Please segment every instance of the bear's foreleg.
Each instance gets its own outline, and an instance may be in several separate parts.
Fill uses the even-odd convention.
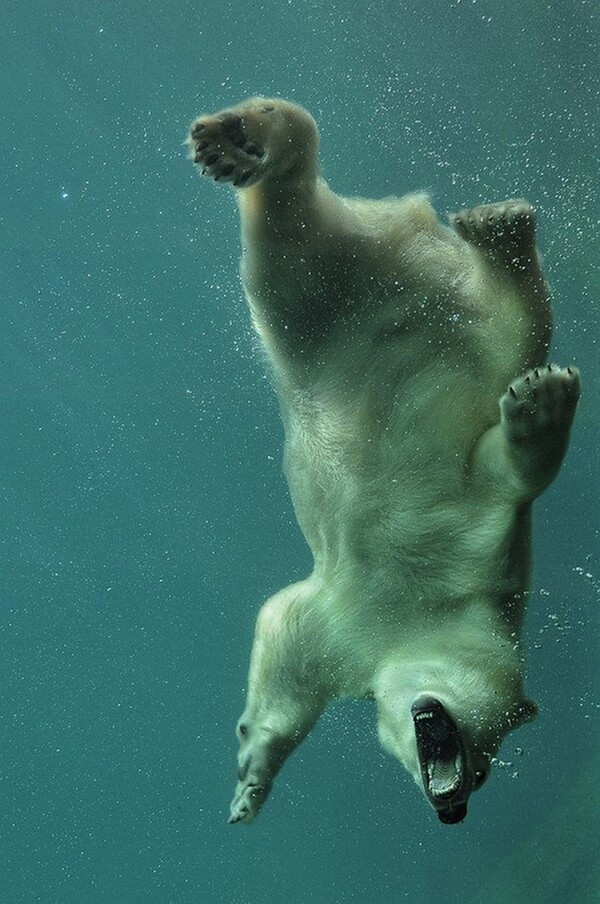
[[[543,365],[514,380],[500,400],[501,419],[499,424],[489,430],[481,439],[475,453],[476,472],[491,476],[505,488],[523,500],[532,500],[542,492],[554,479],[567,450],[571,428],[580,392],[580,377],[576,367],[562,369],[554,365]]]
[[[318,719],[326,704],[329,696],[320,677],[321,666],[316,654],[314,627],[299,585],[293,585],[275,596],[264,605],[258,617],[251,660],[247,704],[237,728],[240,747],[238,758],[238,783],[231,807],[230,823],[252,821],[269,795],[273,781],[287,757],[299,745]]]
[[[552,482],[561,464],[567,449],[572,424],[580,392],[580,378],[577,368],[571,367],[562,370],[553,364],[535,369],[513,381],[500,401],[501,421],[507,446],[507,453],[510,464],[520,480],[532,496],[538,495]]]

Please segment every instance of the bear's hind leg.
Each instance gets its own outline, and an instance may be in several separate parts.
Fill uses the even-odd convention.
[[[219,182],[228,182],[241,189],[262,182],[283,177],[285,181],[300,177],[316,180],[317,129],[313,119],[303,108],[281,99],[252,98],[236,106],[211,115],[200,116],[191,125],[187,143],[191,147],[193,161],[202,167],[201,173]]]
[[[202,173],[217,181],[230,182],[237,187],[251,184],[259,178],[264,165],[265,150],[262,145],[250,139],[243,118],[233,111],[226,111],[215,116],[199,117],[192,125],[188,139],[188,143],[192,149],[194,162],[202,166]]]
[[[476,291],[498,310],[503,322],[512,323],[519,322],[524,343],[521,358],[523,365],[531,367],[546,360],[550,340],[552,319],[547,285],[545,281],[536,247],[536,221],[534,209],[525,200],[513,199],[499,203],[484,205],[463,211],[450,217],[451,224],[458,235],[471,246],[475,266],[474,274],[482,281]],[[492,325],[489,329],[497,329],[499,339],[502,328]],[[508,339],[507,354],[514,340]]]

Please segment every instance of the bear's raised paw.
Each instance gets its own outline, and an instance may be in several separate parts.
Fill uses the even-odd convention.
[[[266,184],[281,180],[289,186],[291,181],[312,178],[316,175],[316,152],[318,144],[316,124],[308,113],[296,105],[278,98],[253,97],[234,107],[209,115],[202,115],[193,122],[187,139],[193,161],[201,167],[201,172],[218,182],[227,182],[241,190],[260,182]],[[280,187],[275,194],[281,198]]]
[[[450,222],[454,229],[464,240],[497,258],[503,259],[508,263],[518,263],[534,254],[535,238],[535,212],[527,202],[517,199],[511,199],[503,202],[479,206],[469,210],[464,210],[450,217]]]
[[[249,137],[245,118],[232,111],[225,111],[216,115],[200,117],[192,124],[187,142],[192,149],[194,162],[202,166],[202,174],[211,177],[216,181],[229,182],[236,187],[245,187],[256,181],[262,173],[265,149]]]

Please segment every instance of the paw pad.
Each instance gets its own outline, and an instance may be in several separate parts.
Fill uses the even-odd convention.
[[[490,252],[514,254],[532,250],[535,242],[535,214],[533,209],[527,202],[517,199],[512,199],[507,201],[495,204],[478,206],[470,210],[464,210],[451,217],[451,223],[458,234],[468,242]]]
[[[202,117],[192,124],[187,142],[192,150],[193,161],[202,167],[202,173],[217,181],[230,182],[237,188],[252,184],[261,174],[264,149],[248,137],[244,118],[231,111],[226,111],[215,116]]]
[[[511,383],[500,403],[503,417],[513,438],[524,437],[532,432],[556,428],[571,422],[580,393],[580,381],[578,369],[574,367],[560,368],[555,365],[549,364],[542,367],[533,369]]]

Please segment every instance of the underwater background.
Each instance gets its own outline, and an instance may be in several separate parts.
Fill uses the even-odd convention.
[[[0,36],[0,226],[0,904],[205,904],[378,904],[404,900],[417,904],[585,904],[600,901],[598,607],[600,600],[598,354],[600,290],[599,215],[600,9],[590,0],[264,0],[56,0],[4,0]],[[241,710],[254,620],[263,598],[310,569],[309,554],[294,520],[280,465],[282,430],[262,358],[249,327],[238,277],[238,223],[232,192],[198,179],[182,145],[191,119],[257,93],[286,96],[307,106],[320,124],[323,172],[336,192],[376,197],[427,188],[440,212],[513,196],[528,198],[538,209],[540,245],[553,291],[555,327],[552,361],[580,366],[585,386],[567,461],[557,481],[535,505],[535,581],[527,619],[528,691],[541,708],[537,721],[507,738],[492,776],[459,826],[441,825],[410,778],[378,745],[371,703],[337,703],[286,765],[262,814],[250,828],[225,825],[235,780],[235,722]]]

